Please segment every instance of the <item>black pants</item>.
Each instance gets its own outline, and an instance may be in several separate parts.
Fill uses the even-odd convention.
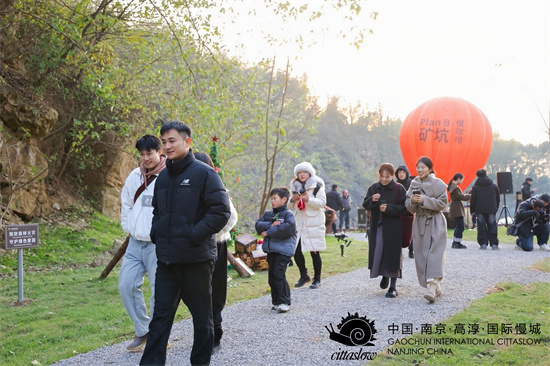
[[[455,224],[453,237],[458,239],[462,239],[463,235],[464,227],[465,229],[464,222],[464,217],[455,217],[454,220]]]
[[[155,305],[153,318],[150,322],[147,343],[141,360],[140,365],[164,365],[166,361],[166,349],[174,318],[181,299],[189,309],[193,319],[194,333],[194,341],[190,359],[192,365],[207,365],[210,361],[214,340],[211,281],[214,264],[214,260],[204,262],[185,264],[175,264],[167,265],[158,261],[155,284]]]
[[[226,302],[227,294],[227,242],[218,242],[217,244],[218,256],[212,277],[212,301],[213,309],[214,331],[214,343],[218,344],[223,335],[222,322],[222,316],[221,314]]]
[[[268,280],[271,290],[272,304],[275,305],[285,304],[289,305],[291,304],[289,283],[286,278],[286,272],[288,264],[290,261],[290,257],[279,253],[271,252],[267,254],[267,261],[269,266],[268,273]]]
[[[301,247],[301,239],[298,243],[294,256],[297,267],[298,266],[301,276],[307,275],[307,269],[305,263],[305,259]],[[321,259],[320,252],[318,251],[315,252],[311,251],[310,254],[311,254],[314,270],[314,281],[320,281],[321,279],[322,260]]]

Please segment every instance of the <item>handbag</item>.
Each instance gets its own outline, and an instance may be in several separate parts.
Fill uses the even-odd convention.
[[[530,219],[530,217],[524,220],[519,223],[514,223],[508,226],[506,230],[506,234],[512,236],[518,236],[519,227],[524,223]]]

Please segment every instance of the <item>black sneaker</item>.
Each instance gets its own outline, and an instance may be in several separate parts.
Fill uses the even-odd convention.
[[[321,282],[319,280],[315,280],[310,286],[309,288],[312,289],[316,289],[321,286]]]
[[[414,253],[413,252],[409,252],[409,256],[408,254],[409,258],[414,259]]]
[[[459,242],[453,242],[452,244],[452,248],[459,249],[467,249],[467,246],[464,245]]]
[[[386,289],[388,287],[389,283],[389,278],[384,276],[383,276],[380,282],[380,288],[382,289]]]
[[[301,276],[299,280],[295,283],[294,287],[297,288],[301,287],[312,280],[311,279],[308,274],[304,276]]]
[[[398,294],[396,290],[397,289],[394,289],[390,288],[386,294],[385,297],[388,298],[394,298],[398,296]]]

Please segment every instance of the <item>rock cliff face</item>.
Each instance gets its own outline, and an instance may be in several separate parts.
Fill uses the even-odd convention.
[[[2,203],[9,204],[9,208],[24,218],[30,218],[48,214],[50,210],[47,199],[45,179],[48,175],[48,164],[42,153],[37,146],[37,139],[46,134],[57,121],[57,112],[51,109],[42,114],[36,113],[34,109],[19,96],[17,92],[4,85],[0,88],[0,162],[2,169],[0,179],[0,196]]]
[[[91,199],[98,210],[107,216],[113,219],[118,219],[120,216],[120,196],[122,188],[128,175],[138,164],[135,157],[119,149],[113,149],[109,145],[101,144],[94,145],[94,155],[103,157],[99,165],[99,169],[83,171],[83,175],[86,186],[86,196]],[[112,141],[116,141],[117,137],[111,136],[106,136],[103,138]]]
[[[48,187],[47,182],[59,183],[40,146],[44,144],[44,138],[54,129],[58,128],[59,113],[56,109],[46,106],[38,106],[16,89],[9,86],[4,79],[0,78],[0,204],[9,205],[9,209],[25,219],[46,215],[51,211],[52,204],[57,201],[62,210],[65,204],[54,197],[57,187]],[[83,191],[99,211],[112,218],[118,218],[120,210],[120,193],[127,175],[137,164],[136,159],[122,150],[129,142],[119,141],[117,149],[111,149],[100,143],[94,147],[94,153],[103,154],[103,159],[97,168],[83,171]],[[112,146],[117,137],[113,136],[106,136]]]

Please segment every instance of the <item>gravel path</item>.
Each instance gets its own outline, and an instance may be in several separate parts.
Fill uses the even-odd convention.
[[[417,333],[421,324],[435,324],[467,307],[473,300],[483,297],[488,289],[503,281],[511,281],[523,284],[534,282],[550,282],[550,273],[527,269],[538,260],[550,256],[550,252],[544,252],[536,248],[532,253],[514,250],[515,245],[501,244],[501,251],[480,251],[477,243],[467,242],[468,250],[451,249],[449,239],[446,257],[446,275],[442,287],[443,293],[434,304],[430,304],[423,298],[424,290],[418,285],[413,259],[409,259],[404,250],[403,269],[403,278],[397,282],[398,298],[388,300],[384,296],[386,291],[379,289],[379,279],[369,279],[368,268],[363,268],[344,274],[324,279],[320,288],[313,291],[308,288],[292,289],[292,309],[284,315],[270,310],[271,304],[270,297],[266,296],[227,307],[224,311],[224,333],[221,350],[212,356],[211,365],[363,365],[365,361],[342,361],[330,360],[333,354],[340,351],[357,352],[360,347],[349,347],[329,339],[329,334],[324,326],[336,325],[349,313],[357,313],[374,322],[376,333],[373,347],[366,346],[361,350],[372,352],[380,351],[388,347],[388,339],[398,337],[388,332],[388,325],[395,324],[411,323]],[[127,353],[124,342],[102,348],[55,363],[62,366],[105,365],[137,365],[143,353]],[[188,365],[192,341],[192,321],[188,319],[173,325],[170,341],[172,347],[168,350],[167,365]],[[367,245],[363,234],[350,234],[355,240],[353,245]],[[289,282],[294,283],[296,279],[289,277]]]

